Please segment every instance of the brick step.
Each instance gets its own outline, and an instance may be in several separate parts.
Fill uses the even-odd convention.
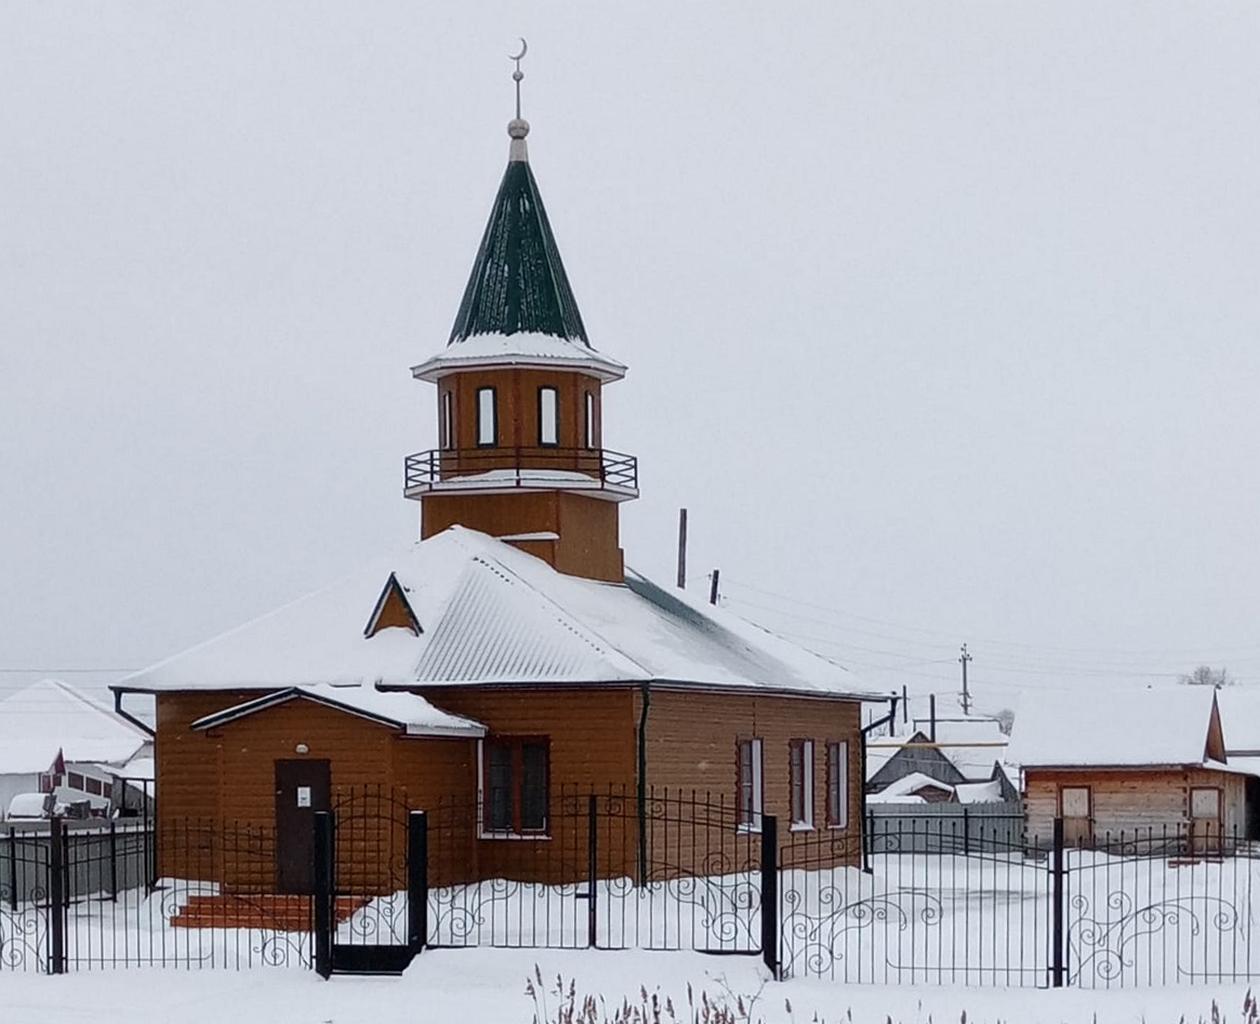
[[[287,931],[309,931],[312,923],[312,900],[310,896],[269,894],[243,895],[192,895],[172,919],[171,926],[183,928],[248,928]],[[337,924],[344,922],[369,903],[369,898],[360,896],[340,896],[334,900],[334,913]]]

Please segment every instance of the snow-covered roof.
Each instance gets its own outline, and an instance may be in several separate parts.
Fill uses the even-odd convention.
[[[66,761],[94,762],[120,764],[130,760],[149,740],[148,735],[110,710],[60,680],[46,679],[25,688],[0,701],[0,774],[30,774],[48,771],[60,753]]]
[[[560,574],[544,561],[484,534],[455,526],[343,580],[122,680],[118,687],[137,690],[270,689],[326,683],[392,687],[485,684],[588,684],[647,681],[685,686],[735,687],[884,700],[885,696],[863,691],[860,682],[843,666],[802,649],[728,611],[705,604],[676,589],[667,591],[630,570],[623,585]],[[362,627],[391,572],[395,573],[422,628],[420,636],[401,628],[386,628],[365,639]]]
[[[954,787],[955,796],[960,804],[1000,803],[1004,801],[1001,782],[995,780],[988,782],[961,783]]]
[[[383,692],[370,685],[315,685],[290,688],[227,708],[192,723],[193,730],[213,728],[295,699],[304,699],[358,715],[373,721],[396,727],[413,736],[485,736],[486,728],[478,722],[440,710],[420,696],[403,692]]]
[[[938,719],[935,730],[937,749],[967,780],[986,781],[991,777],[995,763],[1005,759],[1009,742],[996,719]],[[930,742],[931,725],[923,720],[917,720],[901,732],[892,736],[873,736],[868,739],[866,776],[869,780],[908,742]]]
[[[1232,763],[1236,753],[1242,756],[1260,756],[1260,689],[1240,686],[1228,686],[1215,691],[1223,729],[1226,750]]]
[[[540,366],[588,372],[606,382],[622,379],[627,371],[626,366],[579,340],[545,334],[518,331],[510,334],[498,333],[478,334],[453,342],[437,354],[412,368],[413,377],[428,381],[435,381],[452,372],[482,366]]]
[[[891,783],[879,792],[881,796],[890,797],[905,796],[917,794],[924,789],[932,789],[942,792],[949,793],[953,791],[953,787],[922,773],[915,772],[907,775]]]
[[[1205,762],[1214,698],[1213,689],[1179,685],[1159,689],[1111,688],[1099,687],[1086,696],[1065,700],[1062,693],[1050,692],[1025,695],[1021,701],[1007,758],[1025,768],[1060,766],[1119,767],[1165,765],[1199,765]]]

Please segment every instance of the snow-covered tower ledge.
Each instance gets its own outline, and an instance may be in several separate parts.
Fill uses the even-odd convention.
[[[624,574],[618,535],[618,503],[638,496],[636,458],[603,448],[602,386],[625,376],[626,366],[590,345],[527,155],[528,123],[520,117],[518,60],[516,117],[509,123],[510,155],[446,348],[411,370],[415,378],[437,384],[439,448],[406,457],[404,494],[422,501],[421,534],[425,539],[456,523],[501,537],[570,574],[620,582]]]

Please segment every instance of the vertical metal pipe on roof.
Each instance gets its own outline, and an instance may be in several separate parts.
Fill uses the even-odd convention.
[[[680,508],[679,513],[677,567],[677,587],[685,590],[686,582],[687,512],[687,508]]]

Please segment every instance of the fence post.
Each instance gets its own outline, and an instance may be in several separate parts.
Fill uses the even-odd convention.
[[[118,890],[117,865],[117,842],[116,823],[111,820],[109,829],[110,845],[110,882],[111,900],[116,902]]]
[[[16,829],[10,825],[8,836],[9,842],[9,876],[10,904],[13,911],[17,911],[18,901],[18,887]]]
[[[66,965],[65,946],[65,937],[68,895],[65,884],[65,827],[61,816],[54,816],[50,819],[49,886],[49,909],[48,916],[50,932],[49,959],[49,974],[64,974]]]
[[[328,979],[332,972],[332,941],[335,924],[333,882],[333,824],[331,812],[318,810],[314,815],[314,936],[315,970],[323,979]]]
[[[868,874],[872,873],[872,858],[875,852],[875,813],[868,809],[866,817],[866,828],[862,843],[863,865],[863,871]]]
[[[598,827],[597,808],[597,795],[591,794],[588,798],[588,885],[587,914],[588,948],[596,947],[597,929],[597,831]]]
[[[775,980],[780,980],[778,956],[779,944],[778,853],[777,816],[763,814],[761,825],[761,941],[763,962]]]
[[[428,925],[428,838],[427,817],[425,811],[410,811],[408,818],[408,944],[414,954],[420,952],[427,943]]]
[[[1064,861],[1064,820],[1056,816],[1053,827],[1053,841],[1051,874],[1052,878],[1052,914],[1051,985],[1055,988],[1063,987],[1065,980],[1064,945],[1065,878]]]
[[[963,836],[964,856],[969,856],[971,851],[970,846],[969,813],[967,805],[963,804],[963,812],[962,814],[964,835]]]

